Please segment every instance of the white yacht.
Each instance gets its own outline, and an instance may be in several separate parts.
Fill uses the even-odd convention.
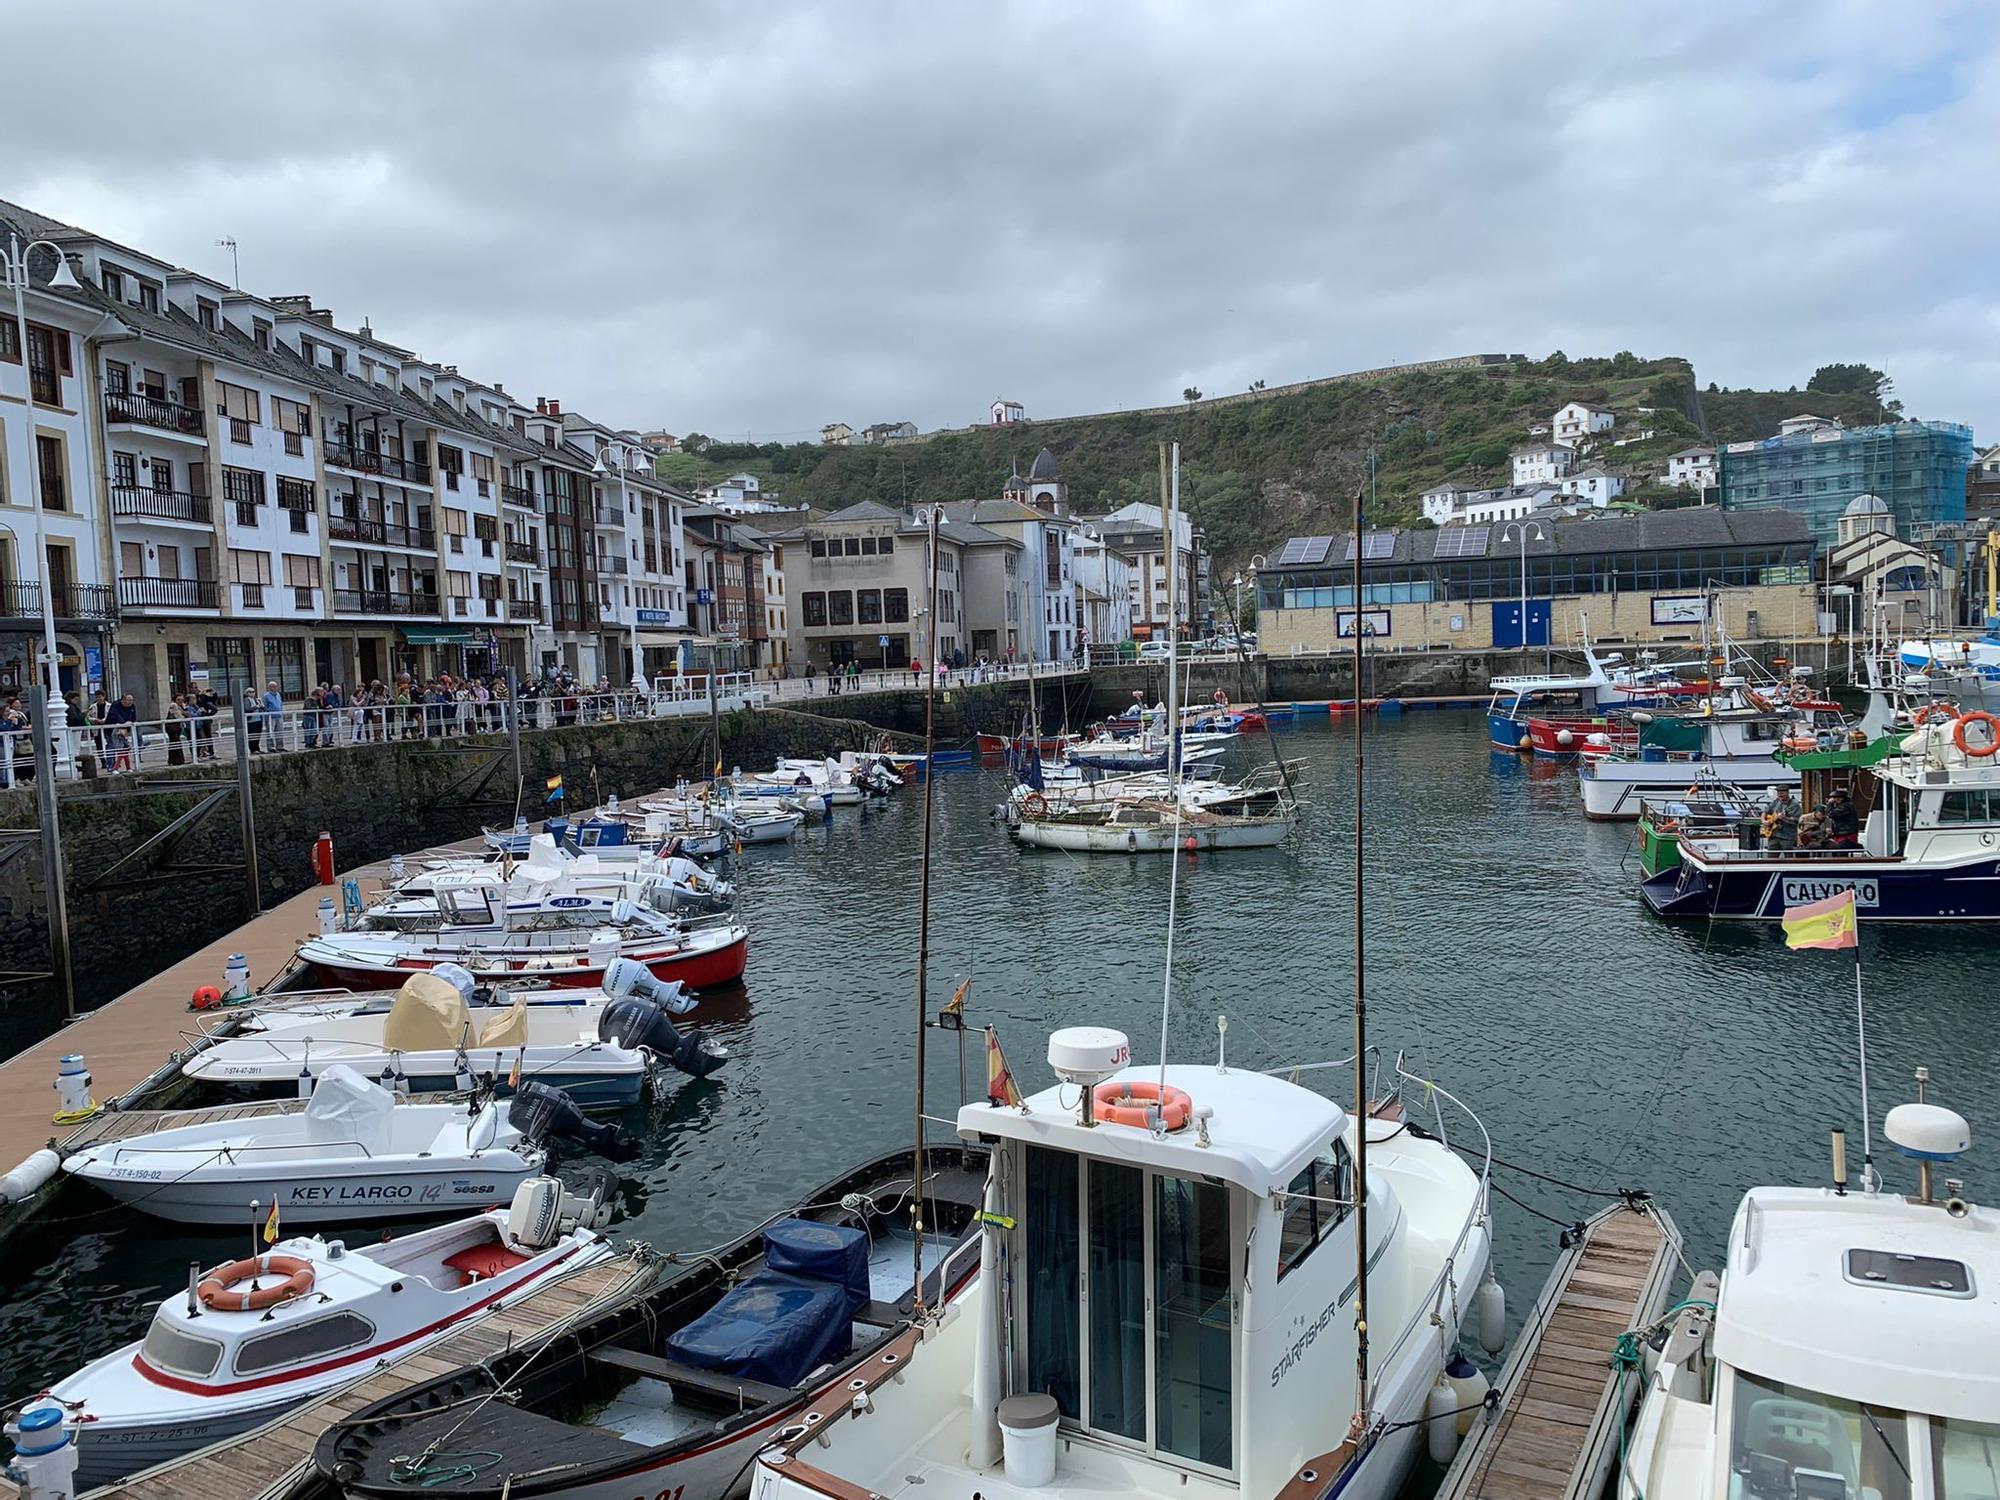
[[[1921,1100],[1926,1073],[1919,1069],[1919,1102],[1891,1109],[1884,1124],[1888,1139],[1919,1165],[1919,1191],[1908,1197],[1870,1183],[1847,1187],[1843,1140],[1835,1136],[1833,1187],[1752,1189],[1736,1211],[1719,1286],[1706,1275],[1665,1340],[1656,1370],[1647,1378],[1619,1480],[1620,1500],[1988,1500],[2000,1493],[2000,1217],[1966,1201],[1956,1180],[1933,1192],[1933,1173],[1969,1146],[1969,1128],[1959,1115]]]
[[[1186,1500],[1286,1496],[1383,1500],[1395,1494],[1425,1437],[1419,1418],[1485,1278],[1489,1249],[1485,1177],[1429,1133],[1389,1116],[1358,1122],[1331,1100],[1283,1077],[1226,1066],[1132,1066],[1122,1033],[1075,1027],[1052,1036],[1048,1055],[1060,1081],[1016,1107],[973,1104],[958,1113],[959,1136],[991,1146],[980,1271],[895,1358],[895,1369],[863,1369],[834,1400],[778,1432],[751,1475],[752,1500],[875,1497],[1155,1496]],[[1355,1148],[1366,1129],[1370,1375],[1357,1393]]]

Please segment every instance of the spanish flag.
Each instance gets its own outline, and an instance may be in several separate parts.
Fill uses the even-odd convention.
[[[965,999],[972,981],[969,976],[957,988],[952,997],[942,1009],[941,1014],[959,1016],[964,1015]]]
[[[548,778],[546,785],[548,792],[548,796],[546,800],[552,802],[560,800],[564,797],[563,775],[558,773]]]
[[[1787,946],[1793,949],[1847,949],[1856,947],[1858,939],[1855,894],[1849,889],[1815,902],[1785,909],[1782,920]]]
[[[263,1242],[268,1246],[276,1242],[279,1235],[280,1210],[275,1197],[262,1231]]]
[[[995,1107],[1010,1106],[1026,1110],[1022,1098],[1004,1058],[995,1028],[988,1026],[985,1030],[987,1045],[988,1077],[987,1092],[989,1103]]]

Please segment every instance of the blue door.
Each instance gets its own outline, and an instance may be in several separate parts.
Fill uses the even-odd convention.
[[[1526,602],[1525,621],[1521,600],[1492,605],[1492,637],[1495,647],[1547,646],[1550,642],[1552,601],[1531,599]]]

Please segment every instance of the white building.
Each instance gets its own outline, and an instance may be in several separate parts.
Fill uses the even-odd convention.
[[[1106,546],[1132,559],[1129,580],[1132,637],[1163,639],[1169,616],[1166,579],[1168,555],[1160,506],[1136,501],[1086,523],[1097,528]],[[1194,527],[1184,511],[1176,517],[1174,559],[1176,609],[1173,613],[1185,632],[1195,624],[1197,561]]]
[[[1465,507],[1491,497],[1495,492],[1490,488],[1476,488],[1449,482],[1421,494],[1421,514],[1440,527],[1460,517]]]
[[[1697,446],[1681,450],[1668,457],[1666,470],[1661,482],[1668,485],[1704,489],[1715,486],[1718,482],[1716,455],[1714,448]]]
[[[690,627],[685,595],[683,507],[691,498],[654,474],[655,453],[631,433],[622,433],[568,411],[561,416],[565,444],[591,459],[596,492],[593,515],[598,557],[599,651],[600,671],[620,685],[632,680],[636,672],[647,680],[672,668]]]
[[[913,439],[919,435],[915,424],[908,421],[874,423],[863,430],[862,437],[868,445]]]
[[[1623,478],[1594,465],[1564,477],[1560,487],[1564,494],[1597,508],[1602,508],[1625,491],[1625,482]]]
[[[993,534],[1018,545],[1018,573],[1009,580],[1018,607],[1008,610],[1004,618],[1020,622],[1016,660],[1065,663],[1077,657],[1077,616],[1073,546],[1074,522],[1051,508],[1024,499],[1017,491],[1000,499],[953,502],[943,507],[949,519]]]
[[[854,436],[854,431],[850,425],[844,422],[835,422],[823,425],[820,431],[822,444],[829,446],[847,446],[851,444]]]
[[[1543,483],[1558,483],[1574,468],[1576,456],[1574,449],[1561,443],[1537,442],[1518,447],[1512,451],[1512,478],[1515,486]]]
[[[1076,597],[1075,610],[1080,643],[1086,646],[1113,646],[1132,639],[1135,558],[1109,545],[1097,523],[1081,523],[1072,536],[1072,565]]]
[[[1538,483],[1529,485],[1513,486],[1482,492],[1462,505],[1455,519],[1467,524],[1487,524],[1519,518],[1559,504],[1565,497],[1560,484]]]
[[[1586,402],[1572,401],[1557,410],[1551,420],[1550,432],[1554,442],[1573,447],[1581,446],[1598,433],[1609,430],[1615,424],[1615,414],[1607,408]]]
[[[1025,420],[1025,411],[1022,403],[998,398],[990,405],[990,425],[996,426],[1017,424]]]

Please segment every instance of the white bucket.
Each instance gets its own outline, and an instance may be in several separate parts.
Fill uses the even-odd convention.
[[[1002,1436],[1004,1473],[1009,1484],[1021,1488],[1040,1488],[1052,1482],[1056,1468],[1059,1411],[1055,1397],[1045,1394],[1024,1394],[1007,1397],[998,1404],[996,1415]]]

